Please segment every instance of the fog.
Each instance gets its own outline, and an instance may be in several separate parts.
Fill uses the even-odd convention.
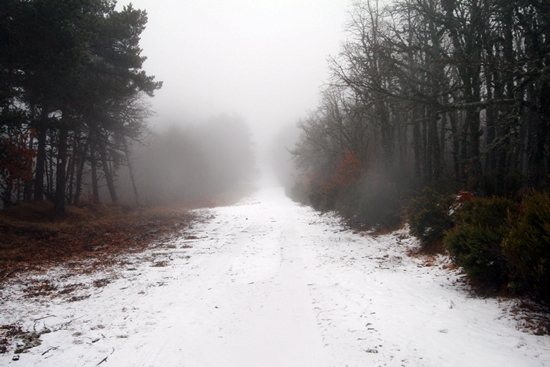
[[[159,133],[150,136],[142,145],[134,144],[133,154],[136,159],[130,159],[134,174],[139,187],[137,198],[132,198],[131,181],[128,176],[120,175],[118,183],[121,188],[121,199],[125,202],[129,203],[135,200],[137,205],[163,205],[175,203],[184,203],[202,206],[227,203],[251,191],[254,187],[258,172],[256,168],[249,127],[241,116],[221,114],[199,124],[171,125]]]
[[[300,118],[317,106],[320,88],[328,79],[327,57],[337,54],[341,42],[344,38],[344,24],[349,4],[349,0],[184,0],[133,0],[133,7],[147,11],[149,20],[141,39],[142,55],[148,57],[143,69],[163,82],[163,87],[151,101],[154,114],[150,122],[156,132],[161,133],[171,126],[201,123],[221,114],[237,114],[249,124],[257,156],[257,165],[264,174],[262,182],[266,184],[275,176],[281,177],[281,171],[276,175],[267,173],[268,162],[287,162],[287,149],[293,142],[281,140]],[[118,1],[117,9],[121,9],[131,1]],[[273,157],[274,151],[285,155],[278,159]],[[280,146],[274,148],[274,138]]]

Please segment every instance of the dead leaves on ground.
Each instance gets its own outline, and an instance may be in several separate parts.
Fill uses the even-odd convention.
[[[182,235],[191,225],[197,219],[196,215],[171,209],[163,211],[156,209],[149,215],[114,215],[107,213],[96,219],[69,220],[59,223],[54,222],[10,220],[10,218],[0,217],[0,283],[16,274],[31,270],[38,270],[62,263],[81,273],[92,273],[116,265],[122,265],[115,255],[142,251],[155,242],[174,235]],[[41,288],[37,288],[31,291],[37,293],[52,292],[44,284]]]

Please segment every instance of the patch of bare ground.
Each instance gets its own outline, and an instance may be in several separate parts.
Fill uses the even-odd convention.
[[[519,330],[541,336],[542,335],[550,335],[550,305],[535,302],[524,299],[522,300],[518,300],[508,311],[511,316],[517,321],[517,326]]]
[[[23,204],[0,211],[0,301],[19,299],[30,302],[60,298],[67,303],[78,302],[90,297],[93,289],[103,288],[118,278],[120,269],[132,270],[134,265],[147,260],[141,255],[145,250],[174,246],[169,243],[173,237],[189,238],[194,237],[189,233],[193,224],[205,220],[201,215],[189,212],[188,208],[180,206],[168,206],[140,209],[123,206],[110,206],[98,204],[89,204],[82,207],[67,207],[67,217],[62,220],[53,220],[53,204],[46,202]],[[45,327],[27,329],[17,322],[0,326],[0,354],[14,350],[14,360],[19,359],[19,354],[40,344],[40,335],[51,331]],[[167,260],[152,258],[151,266],[160,267],[169,265]],[[60,265],[62,269],[49,274],[48,270]],[[123,256],[134,253],[135,257]]]
[[[120,205],[112,206],[97,204],[89,204],[82,207],[67,207],[67,216],[62,220],[53,220],[53,205],[47,201],[38,203],[22,204],[2,210],[0,214],[0,283],[17,274],[44,269],[63,263],[81,273],[89,273],[115,265],[120,265],[121,259],[117,258],[119,254],[140,252],[150,247],[152,243],[177,235],[184,235],[194,222],[199,219],[196,214],[191,214],[187,208],[175,206],[166,206],[142,209],[138,209]],[[34,286],[28,293],[42,293],[55,291],[43,284]]]

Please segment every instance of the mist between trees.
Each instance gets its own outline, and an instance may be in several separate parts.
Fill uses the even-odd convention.
[[[399,215],[399,203],[427,185],[446,192],[469,190],[481,196],[513,195],[526,188],[548,188],[550,112],[550,3],[546,1],[474,0],[459,1],[403,0],[384,5],[375,1],[359,1],[354,4],[347,23],[348,36],[338,55],[330,59],[331,77],[323,91],[319,107],[300,122],[301,138],[294,151],[295,161],[303,173],[294,189],[294,196],[310,201],[317,207],[331,209],[339,205],[344,212],[371,194],[375,203],[382,196],[387,198],[395,220]],[[345,196],[358,199],[340,200]],[[355,207],[351,212],[363,210]]]
[[[131,166],[135,172],[135,179],[139,188],[139,200],[141,204],[152,205],[176,203],[189,203],[208,205],[215,199],[220,200],[241,195],[250,191],[258,174],[255,164],[254,149],[249,128],[244,119],[236,115],[228,115],[222,114],[211,118],[205,122],[183,126],[173,125],[161,133],[150,136],[143,145],[137,146],[135,150],[136,159]],[[130,175],[121,175],[119,181],[128,202],[133,202]]]
[[[65,205],[101,200],[116,203],[122,200],[143,204],[169,203],[202,199],[225,191],[242,189],[254,173],[252,149],[248,129],[243,120],[235,116],[217,116],[200,127],[173,128],[158,135],[151,134],[146,123],[151,114],[147,100],[163,85],[141,69],[145,58],[139,45],[140,37],[147,22],[147,12],[127,6],[120,11],[115,10],[115,2],[108,0],[7,0],[0,3],[0,191],[3,207],[21,202],[48,199],[54,202],[56,216],[64,216]]]

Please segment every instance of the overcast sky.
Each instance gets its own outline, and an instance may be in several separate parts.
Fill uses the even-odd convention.
[[[250,124],[257,142],[261,145],[265,143],[266,136],[273,134],[277,126],[295,122],[317,106],[319,89],[328,77],[327,56],[336,54],[344,37],[343,28],[350,0],[131,0],[135,8],[147,10],[149,19],[147,27],[142,36],[143,55],[148,58],[143,67],[147,72],[165,83],[152,102],[157,115],[152,122],[159,126],[173,122],[200,121],[221,113],[238,113]],[[119,10],[131,1],[118,1]]]

